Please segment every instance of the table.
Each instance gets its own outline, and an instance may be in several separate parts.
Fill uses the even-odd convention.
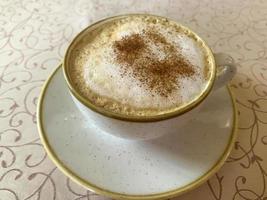
[[[261,0],[252,1],[246,0],[231,0],[221,1],[217,0],[189,1],[181,0],[157,1],[147,0],[143,2],[130,0],[120,1],[53,0],[12,0],[0,0],[0,7],[0,200],[7,200],[62,200],[101,200],[108,199],[92,193],[74,183],[61,173],[49,159],[39,139],[36,122],[36,106],[41,88],[45,80],[61,61],[65,51],[72,38],[87,25],[104,17],[125,13],[140,12],[152,13],[169,17],[175,19],[191,28],[206,40],[214,52],[225,52],[232,55],[238,66],[238,72],[231,83],[231,88],[236,97],[239,118],[238,123],[238,137],[233,150],[225,165],[207,182],[195,190],[175,199],[180,200],[193,200],[197,199],[216,200],[267,199],[266,183],[267,179],[267,61],[267,1]]]

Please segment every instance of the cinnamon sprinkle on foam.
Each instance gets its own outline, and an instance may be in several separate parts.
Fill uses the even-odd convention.
[[[122,76],[130,72],[137,80],[148,89],[151,90],[164,97],[168,97],[179,85],[177,81],[180,77],[192,77],[196,72],[193,65],[184,57],[181,54],[178,47],[173,45],[166,41],[165,37],[159,33],[154,30],[149,30],[147,31],[143,30],[142,34],[133,34],[122,37],[121,39],[114,42],[113,47],[116,56],[114,61],[118,63],[122,66]],[[149,42],[157,45],[161,45],[163,51],[166,56],[161,60],[148,46]]]

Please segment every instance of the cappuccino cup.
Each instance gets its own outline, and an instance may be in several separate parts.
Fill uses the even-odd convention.
[[[169,133],[176,133],[198,113],[201,106],[210,93],[227,84],[235,74],[236,68],[232,58],[228,55],[223,53],[212,53],[206,42],[190,29],[170,19],[164,17],[146,14],[129,14],[107,18],[95,23],[86,28],[76,36],[67,49],[63,63],[64,76],[74,102],[78,108],[88,120],[92,124],[104,132],[121,138],[133,140],[144,140],[156,138]]]

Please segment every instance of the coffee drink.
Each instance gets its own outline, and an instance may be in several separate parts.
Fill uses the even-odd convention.
[[[209,54],[202,41],[193,33],[182,26],[174,22],[164,18],[152,16],[135,15],[112,20],[88,32],[85,37],[76,41],[73,45],[69,67],[70,78],[75,88],[82,96],[95,105],[103,108],[110,112],[133,116],[152,116],[171,112],[179,108],[187,106],[201,95],[206,90],[212,76]]]

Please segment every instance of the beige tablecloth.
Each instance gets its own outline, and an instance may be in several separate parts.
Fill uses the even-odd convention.
[[[197,199],[214,200],[238,200],[267,199],[266,183],[267,175],[267,64],[267,1],[261,0],[254,1],[236,0],[219,1],[214,0],[190,1],[181,0],[173,1],[155,1],[147,0],[143,2],[130,0],[118,1],[106,1],[78,0],[70,1],[48,0],[44,1],[36,0],[0,0],[0,200],[39,200],[64,200],[107,199],[90,192],[72,182],[58,170],[48,157],[39,139],[36,123],[36,106],[41,87],[44,81],[60,62],[69,43],[76,33],[89,24],[104,17],[131,12],[146,12],[171,17],[190,27],[206,40],[215,52],[225,52],[231,54],[238,64],[238,72],[231,84],[231,88],[235,95],[239,116],[238,139],[227,162],[217,174],[197,189],[177,198],[181,200],[193,200]]]

